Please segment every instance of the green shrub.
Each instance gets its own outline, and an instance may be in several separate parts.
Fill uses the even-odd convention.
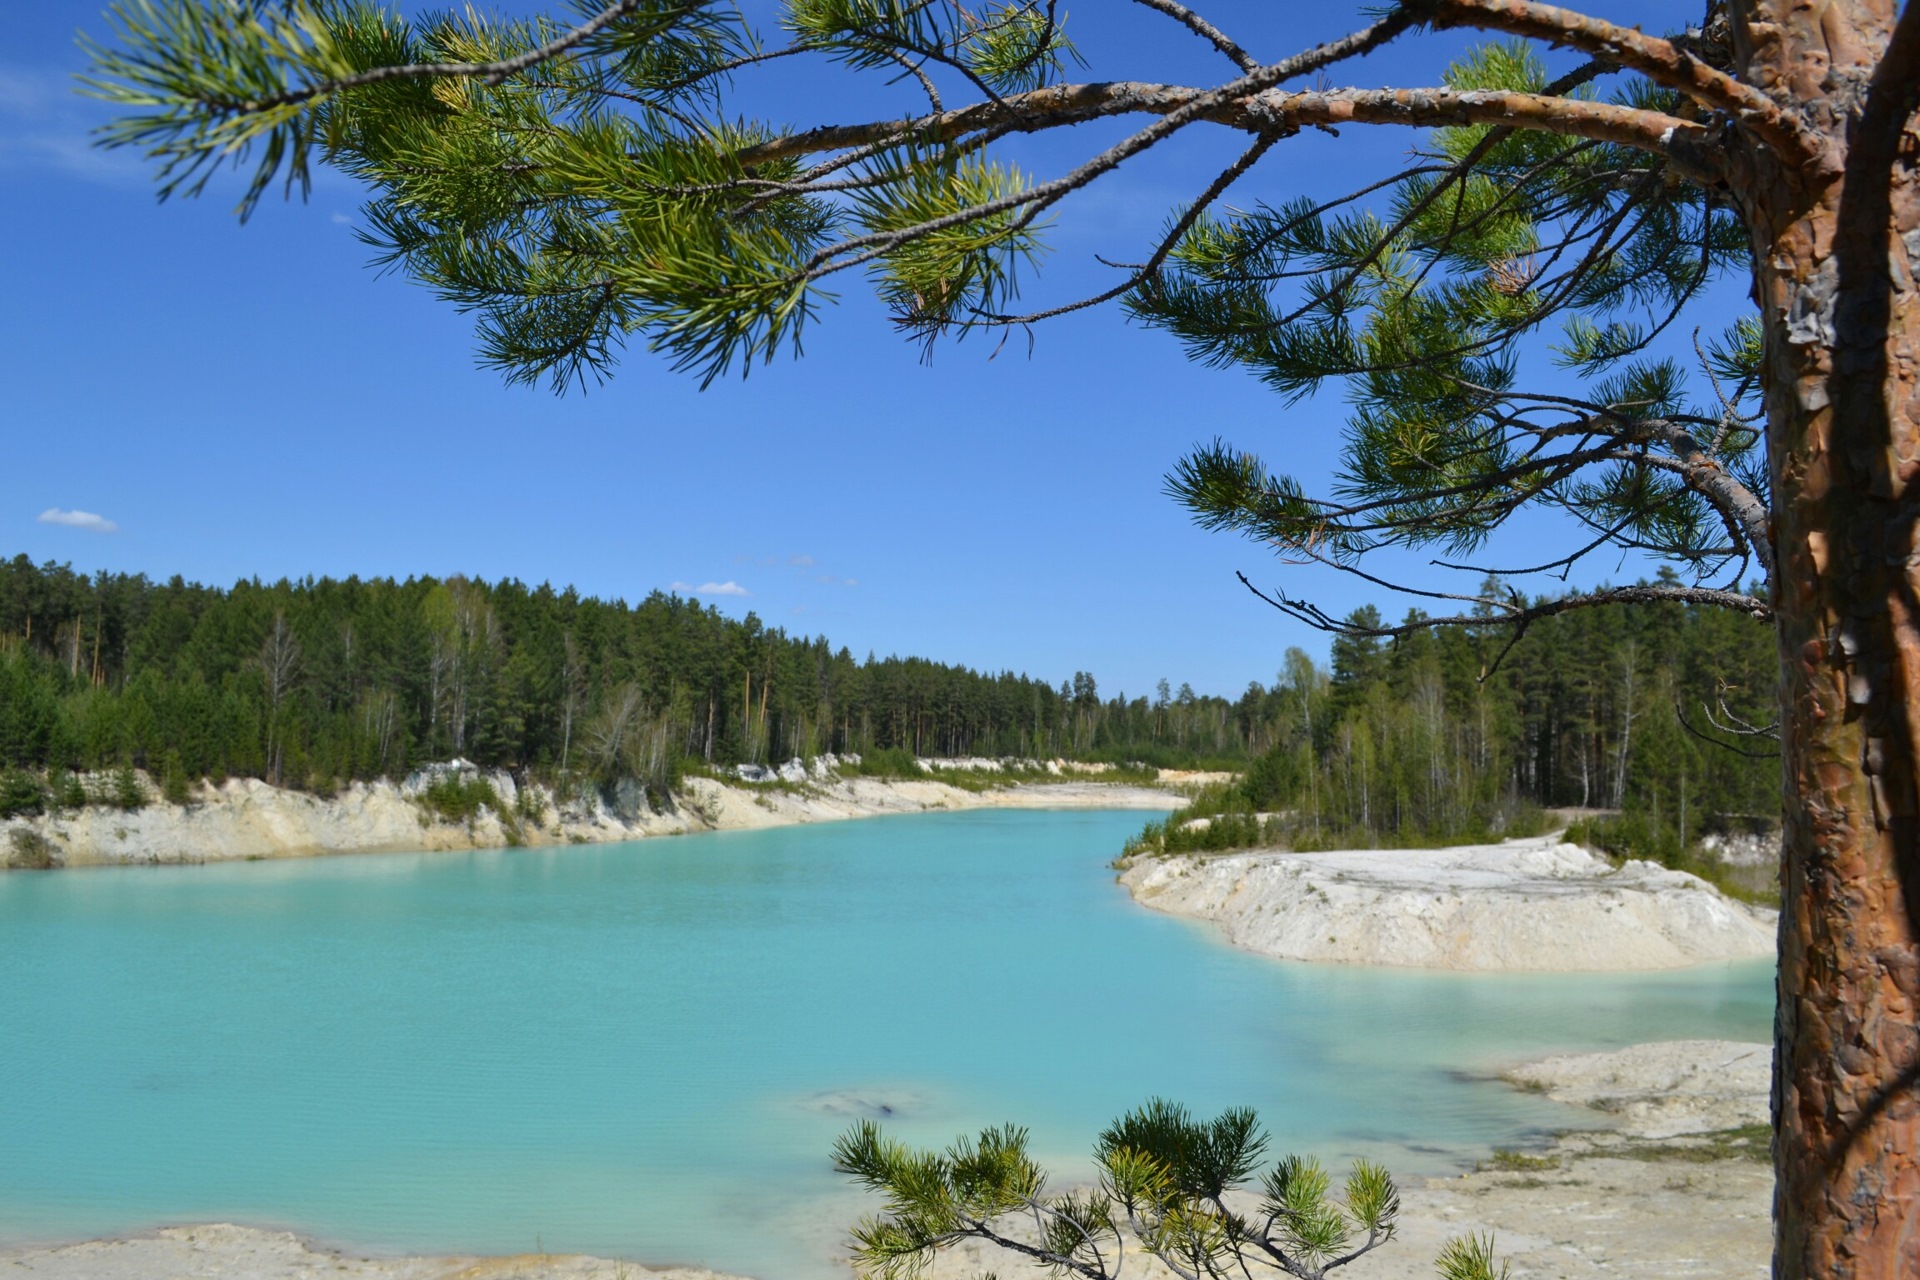
[[[50,777],[48,789],[52,806],[61,809],[81,809],[89,802],[84,784],[78,775],[63,769],[57,771]]]
[[[1685,852],[1678,834],[1672,826],[1653,823],[1645,813],[1627,812],[1622,814],[1580,819],[1568,827],[1566,839],[1599,852],[1616,862],[1634,859],[1651,861],[1675,868],[1684,858]]]
[[[1238,782],[1208,785],[1192,793],[1191,804],[1162,820],[1151,821],[1124,846],[1121,857],[1227,852],[1264,847],[1280,847],[1299,852],[1362,848],[1424,848],[1483,843],[1542,834],[1552,829],[1550,814],[1531,802],[1517,801],[1498,811],[1471,813],[1445,830],[1409,825],[1386,831],[1316,821],[1300,812],[1264,813],[1274,799],[1276,766],[1270,757],[1256,763]]]
[[[1600,853],[1616,864],[1632,859],[1645,860],[1702,878],[1729,896],[1748,902],[1778,905],[1778,888],[1763,869],[1760,877],[1746,876],[1703,853],[1696,845],[1682,843],[1676,827],[1657,821],[1644,812],[1628,811],[1619,814],[1581,819],[1569,825],[1564,839]]]
[[[904,748],[891,747],[870,750],[862,754],[859,772],[864,776],[886,778],[915,778],[924,776],[912,752]]]
[[[113,807],[126,811],[133,811],[145,807],[149,802],[149,797],[136,771],[130,766],[123,766],[114,773],[108,800]]]
[[[46,795],[39,781],[31,774],[21,770],[11,769],[0,775],[0,818],[22,815],[36,815],[43,812],[46,806]]]
[[[458,776],[444,775],[432,782],[418,799],[429,812],[446,821],[470,823],[484,806],[500,814],[504,808],[490,782],[482,778],[463,781]]]
[[[1135,855],[1168,856],[1190,853],[1221,853],[1255,848],[1279,843],[1284,835],[1282,822],[1275,818],[1262,819],[1251,812],[1231,812],[1197,816],[1185,809],[1161,821],[1150,821],[1123,849],[1123,858]]]
[[[190,785],[186,770],[177,751],[168,751],[163,767],[161,788],[164,800],[169,804],[178,806],[187,804],[190,798]]]

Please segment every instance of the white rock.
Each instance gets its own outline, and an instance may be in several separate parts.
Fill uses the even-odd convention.
[[[1525,1088],[1540,1090],[1555,1100],[1615,1115],[1623,1130],[1640,1137],[1658,1138],[1768,1123],[1772,1056],[1771,1045],[1745,1042],[1692,1040],[1640,1044],[1618,1051],[1559,1056],[1523,1064],[1500,1073],[1503,1079]]]
[[[1577,847],[1546,838],[1428,851],[1359,851],[1301,854],[1268,851],[1215,857],[1138,858],[1120,878],[1139,902],[1157,910],[1214,921],[1235,946],[1285,959],[1463,970],[1613,970],[1679,967],[1711,960],[1758,958],[1775,953],[1774,913],[1737,904],[1695,876],[1640,861],[1617,868]]]

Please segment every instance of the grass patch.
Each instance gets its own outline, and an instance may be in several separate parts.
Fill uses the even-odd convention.
[[[1632,1144],[1616,1149],[1597,1150],[1591,1153],[1645,1161],[1672,1161],[1688,1163],[1711,1163],[1729,1160],[1770,1161],[1772,1130],[1768,1124],[1755,1124],[1662,1142]]]
[[[1532,1154],[1509,1148],[1496,1147],[1490,1158],[1476,1163],[1475,1172],[1496,1172],[1529,1173],[1555,1170],[1561,1167],[1561,1161],[1553,1156]]]

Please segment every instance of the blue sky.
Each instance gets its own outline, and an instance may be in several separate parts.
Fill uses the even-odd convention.
[[[1087,668],[1106,692],[1145,693],[1160,676],[1227,695],[1272,676],[1289,644],[1324,654],[1325,638],[1277,616],[1235,582],[1236,569],[1342,612],[1383,593],[1335,575],[1279,565],[1258,547],[1194,529],[1159,491],[1163,472],[1190,445],[1220,434],[1312,482],[1330,471],[1343,409],[1334,393],[1290,409],[1248,377],[1188,365],[1171,339],[1130,326],[1111,308],[1050,322],[1024,343],[944,345],[926,365],[853,284],[806,339],[806,355],[706,389],[635,349],[609,384],[564,397],[506,386],[475,364],[467,320],[401,278],[375,276],[353,232],[360,197],[346,181],[324,174],[306,204],[270,202],[244,227],[231,216],[233,183],[197,200],[157,205],[140,160],[87,145],[101,109],[72,93],[76,30],[102,31],[99,0],[0,5],[0,220],[8,304],[1,320],[0,553],[220,583],[251,576],[465,574],[573,584],[590,594],[637,599],[654,589],[696,590],[725,610],[865,651],[908,653],[1058,679]],[[1191,197],[1235,148],[1234,138],[1209,138],[1146,161],[1065,208],[1030,302],[1062,301],[1111,281],[1092,255],[1136,257],[1173,205]],[[1227,65],[1167,20],[1117,0],[1089,0],[1070,20],[1098,78],[1215,79]],[[1242,203],[1338,189],[1383,175],[1416,139],[1410,132],[1354,128],[1340,141],[1312,134],[1282,146],[1232,197]],[[904,88],[779,72],[754,86],[764,110],[806,125],[908,106]],[[1357,2],[1226,4],[1208,7],[1225,25],[1243,17],[1253,51],[1273,57],[1363,24]],[[1341,83],[1432,84],[1459,39],[1418,41],[1338,72]],[[1093,135],[1029,140],[1016,157],[1053,173],[1095,144]],[[1675,21],[1676,5],[1620,0],[1594,9],[1657,30]],[[1529,557],[1566,540],[1552,527],[1524,527],[1515,540]],[[48,511],[93,513],[114,529],[41,520]],[[1596,577],[1634,576],[1636,565],[1595,565]]]

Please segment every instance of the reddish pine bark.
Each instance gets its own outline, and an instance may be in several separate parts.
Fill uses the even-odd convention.
[[[1920,1026],[1915,1025],[1920,989],[1920,844],[1920,417],[1920,290],[1913,275],[1920,248],[1920,188],[1915,173],[1913,32],[1897,28],[1894,0],[1751,0],[1733,5],[1735,51],[1745,81],[1798,106],[1844,157],[1839,177],[1827,179],[1777,163],[1756,146],[1738,156],[1732,191],[1755,233],[1757,298],[1764,313],[1777,564],[1774,587],[1783,669],[1784,888],[1776,1040],[1776,1277],[1785,1280],[1909,1280],[1920,1275]]]

